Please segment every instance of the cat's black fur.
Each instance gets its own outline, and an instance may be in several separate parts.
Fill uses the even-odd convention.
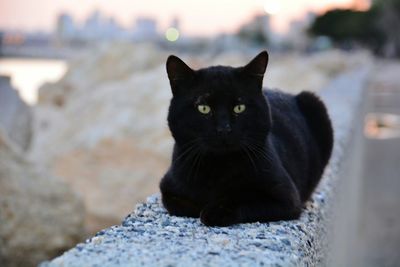
[[[262,80],[268,61],[268,55],[265,50],[244,67],[237,68],[221,66],[210,67],[194,71],[178,58],[171,55],[167,61],[167,71],[173,94],[169,110],[168,121],[175,143],[171,165],[160,184],[163,204],[170,214],[180,216],[199,217],[204,224],[211,226],[225,226],[233,224],[258,221],[262,222],[295,219],[299,217],[304,203],[309,197],[318,183],[330,157],[333,144],[333,132],[330,120],[323,102],[311,92],[304,92],[294,95],[273,90],[262,90]],[[211,107],[211,112],[207,114],[200,113],[197,106],[205,104]],[[233,112],[234,106],[243,103],[246,109],[240,114]]]

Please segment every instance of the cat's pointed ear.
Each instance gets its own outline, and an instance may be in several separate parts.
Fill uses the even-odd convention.
[[[266,52],[265,50],[260,53],[245,66],[243,67],[243,71],[247,74],[256,76],[263,77],[264,74],[266,70],[268,63],[269,56],[267,50]]]
[[[167,72],[169,80],[170,80],[171,86],[176,84],[177,81],[192,78],[194,74],[194,71],[185,63],[179,58],[173,55],[170,55],[167,60],[166,65]]]

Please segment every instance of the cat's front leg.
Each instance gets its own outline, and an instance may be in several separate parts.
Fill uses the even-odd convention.
[[[203,209],[200,214],[200,219],[202,223],[208,226],[228,226],[239,222],[239,217],[237,213],[237,209],[222,202],[216,202],[218,203],[213,203],[206,205]]]
[[[301,207],[299,202],[298,205],[294,205],[283,202],[277,202],[274,200],[264,200],[260,199],[259,201],[252,201],[247,203],[243,203],[238,206],[232,207],[222,204],[216,204],[208,205],[201,211],[200,216],[201,222],[208,226],[227,226],[240,223],[263,222],[267,222],[283,220],[291,220],[298,219],[301,213]]]
[[[184,197],[167,193],[163,193],[162,196],[162,201],[164,206],[167,210],[170,215],[179,216],[191,217],[198,218],[201,210],[201,207],[196,203]]]
[[[283,185],[281,184],[272,188],[273,194],[260,194],[255,193],[240,200],[236,199],[235,204],[225,199],[225,201],[219,201],[206,205],[202,211],[201,210],[200,218],[203,223],[208,226],[227,226],[239,223],[262,222],[266,222],[284,220],[291,220],[296,219],[301,215],[302,204],[297,189],[291,184]]]
[[[291,220],[298,219],[302,210],[302,203],[298,191],[292,182],[285,184],[279,184],[271,188],[270,192],[266,195],[257,194],[251,200],[242,202],[237,208],[237,212],[241,215],[238,219],[239,223],[256,222],[267,222],[285,220]]]
[[[167,210],[170,215],[192,217],[198,218],[200,214],[201,209],[201,205],[193,200],[189,199],[190,198],[184,196],[183,192],[179,191],[174,183],[167,174],[162,180],[160,184],[160,189],[162,198],[162,202],[164,206]]]
[[[238,219],[239,223],[264,222],[278,221],[283,220],[293,220],[298,219],[301,213],[301,206],[299,205],[294,206],[290,204],[283,202],[277,202],[273,200],[268,201],[260,202],[245,203],[238,207],[238,212],[240,213],[240,217]]]

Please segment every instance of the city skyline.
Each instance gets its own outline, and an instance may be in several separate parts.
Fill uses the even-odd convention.
[[[57,1],[47,0],[28,1],[18,0],[11,1],[4,0],[0,1],[0,28],[33,31],[54,31],[58,15],[62,13],[70,13],[76,21],[82,23],[93,11],[98,10],[104,14],[115,19],[117,23],[126,28],[132,28],[137,18],[142,17],[149,17],[157,20],[160,30],[166,29],[175,17],[180,18],[182,31],[190,35],[212,35],[222,32],[233,32],[243,23],[250,20],[255,14],[270,13],[272,25],[275,31],[283,32],[288,29],[291,20],[300,18],[310,11],[319,13],[334,7],[364,9],[368,7],[369,0],[283,0],[279,1],[265,0],[232,1],[226,0],[213,1],[209,0],[197,1],[169,0],[171,1],[149,0],[145,2],[118,0],[111,2],[101,0],[81,1],[61,0]],[[204,19],[205,14],[207,14],[207,19]]]

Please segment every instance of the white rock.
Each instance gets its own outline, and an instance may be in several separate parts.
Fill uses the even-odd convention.
[[[36,266],[39,262],[53,257],[72,246],[82,239],[84,227],[83,221],[84,213],[82,202],[66,185],[55,178],[36,168],[24,159],[19,148],[13,145],[0,128],[0,266]]]
[[[10,78],[5,76],[0,76],[0,127],[12,142],[24,150],[28,149],[30,145],[31,140],[32,136],[32,117],[31,110],[21,99],[18,93],[18,91],[13,88],[10,83]]]

